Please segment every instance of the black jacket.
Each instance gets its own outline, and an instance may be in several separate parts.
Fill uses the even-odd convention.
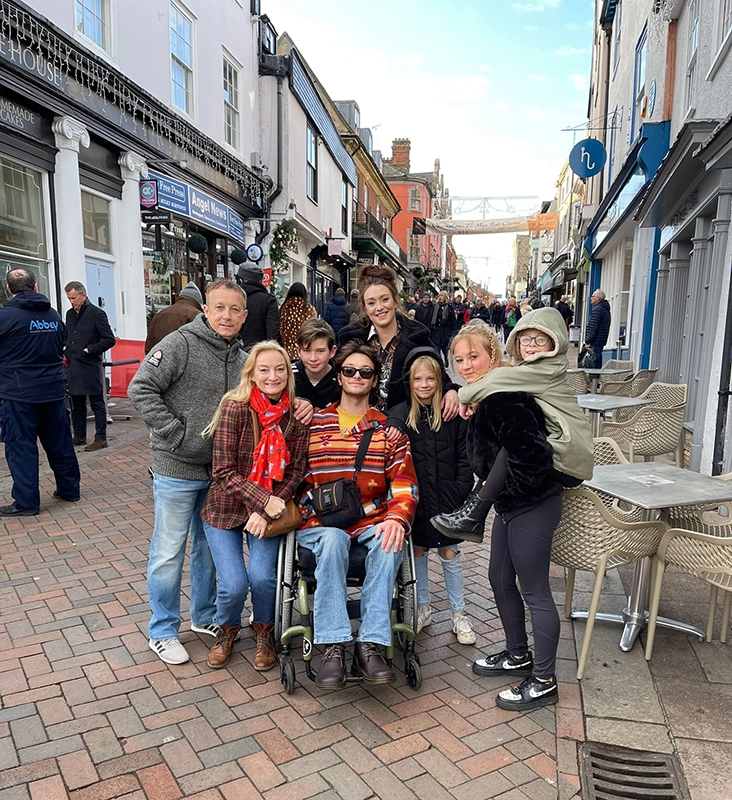
[[[432,341],[436,348],[446,348],[448,345],[457,326],[454,312],[446,302],[445,304],[438,304],[436,317],[433,313],[435,320],[435,325],[430,325]]]
[[[417,347],[432,347],[430,332],[425,326],[405,316],[399,317],[401,326],[401,334],[397,343],[393,359],[391,375],[387,397],[386,408],[389,409],[395,405],[407,399],[407,394],[402,380],[405,362],[410,352]],[[357,340],[367,343],[369,331],[372,325],[362,326],[358,323],[351,323],[341,330],[338,337],[338,344],[342,345],[351,340]],[[460,388],[452,383],[443,368],[443,384],[445,391]]]
[[[473,471],[468,460],[466,449],[468,422],[459,417],[443,423],[439,431],[434,431],[430,428],[426,410],[422,413],[416,431],[406,425],[412,402],[408,399],[390,410],[386,425],[397,427],[408,434],[412,456],[419,487],[419,501],[412,525],[412,541],[415,546],[439,548],[455,545],[455,540],[442,536],[430,523],[430,518],[436,514],[450,512],[460,507],[467,497],[474,483]],[[430,355],[441,366],[439,356],[430,348],[417,348],[411,352],[405,364],[405,384],[408,380],[408,371],[413,361],[419,356]]]
[[[67,361],[67,379],[69,393],[73,395],[95,395],[102,394],[102,369],[103,353],[113,347],[116,341],[104,310],[92,304],[87,298],[78,313],[72,308],[66,312],[66,323],[65,354]],[[89,353],[84,352],[85,347]]]
[[[345,296],[335,295],[325,308],[323,315],[323,319],[330,324],[336,334],[348,323],[350,318],[346,311],[347,305]]]
[[[469,420],[467,443],[468,460],[475,474],[482,480],[487,477],[502,446],[506,449],[508,456],[506,481],[504,489],[497,497],[494,508],[500,513],[512,512],[538,503],[547,498],[561,493],[563,488],[560,482],[561,474],[556,472],[553,466],[553,450],[547,439],[543,413],[532,396],[523,392],[504,392],[491,395],[479,405],[475,413]]]
[[[434,304],[431,302],[425,306],[420,300],[415,309],[415,320],[430,329],[432,316],[434,308]]]
[[[585,342],[595,347],[604,347],[608,339],[611,321],[611,315],[610,306],[607,300],[603,299],[598,302],[594,307],[585,334]]]
[[[63,353],[64,325],[60,316],[45,296],[34,291],[20,293],[8,301],[0,310],[0,398],[17,402],[40,403],[62,400],[65,395],[65,382],[63,368]]]
[[[330,371],[314,386],[308,377],[303,364],[301,360],[296,360],[292,365],[295,378],[295,393],[298,398],[303,398],[311,402],[316,410],[322,409],[335,402],[340,400],[341,393],[335,370],[331,365]]]
[[[239,336],[245,349],[249,350],[254,345],[259,342],[271,339],[276,341],[280,341],[280,318],[276,298],[260,283],[243,282],[241,286],[247,296],[247,316],[240,331]]]

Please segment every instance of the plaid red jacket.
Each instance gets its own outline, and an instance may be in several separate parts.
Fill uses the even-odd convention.
[[[252,511],[259,512],[269,520],[263,509],[271,493],[286,501],[293,498],[307,470],[308,429],[294,418],[291,412],[284,416],[281,425],[290,455],[290,462],[286,468],[284,479],[280,482],[274,482],[272,493],[249,480],[252,467],[254,445],[254,432],[249,404],[230,400],[224,406],[219,424],[214,435],[212,473],[212,483],[201,511],[201,517],[207,524],[220,529],[232,529],[245,523]]]
[[[363,432],[370,427],[375,428],[362,469],[357,478],[365,517],[346,531],[354,538],[370,527],[387,519],[397,519],[409,532],[418,501],[417,480],[412,460],[409,439],[405,433],[394,443],[388,442],[385,435],[386,416],[374,408],[370,409],[351,431],[343,432],[340,427],[336,402],[321,411],[316,412],[311,422],[308,460],[310,465],[305,484],[318,486],[341,478],[352,479],[357,451]],[[305,493],[302,502],[303,513],[308,516],[302,528],[310,528],[322,525],[312,508],[311,498]]]

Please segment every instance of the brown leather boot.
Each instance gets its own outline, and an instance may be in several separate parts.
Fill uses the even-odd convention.
[[[396,682],[396,675],[386,662],[376,644],[356,641],[351,674],[358,677],[362,677],[365,683],[375,685],[389,684]]]
[[[253,665],[255,670],[262,671],[267,671],[273,668],[277,660],[273,632],[273,625],[253,622],[252,626],[256,634],[256,648]]]
[[[222,626],[219,630],[214,644],[211,648],[206,661],[211,669],[219,669],[225,667],[230,659],[234,643],[241,626]]]

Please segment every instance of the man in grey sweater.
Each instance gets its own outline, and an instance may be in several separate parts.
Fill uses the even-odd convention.
[[[148,593],[153,615],[149,624],[149,647],[167,664],[182,664],[190,659],[178,637],[180,621],[180,592],[188,530],[191,534],[191,630],[216,636],[215,611],[216,585],[214,564],[205,537],[199,513],[209,486],[211,474],[212,440],[202,438],[201,433],[211,420],[223,395],[238,385],[246,359],[246,354],[237,335],[246,316],[246,294],[235,282],[215,280],[207,289],[204,314],[162,339],[146,357],[129,386],[128,396],[150,431],[150,441],[155,517],[148,564]]]

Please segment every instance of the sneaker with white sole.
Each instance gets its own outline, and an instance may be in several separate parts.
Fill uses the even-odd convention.
[[[422,629],[428,626],[432,623],[431,606],[429,605],[418,606],[417,613],[417,621],[415,634],[419,634]]]
[[[216,639],[220,630],[220,626],[216,622],[212,622],[205,625],[198,625],[191,623],[190,629],[195,632],[206,635],[209,635]],[[240,637],[238,632],[235,641],[239,641]]]
[[[151,650],[156,653],[161,660],[167,664],[176,665],[182,664],[189,661],[189,655],[186,650],[177,637],[172,637],[164,640],[149,640],[148,645]]]
[[[553,676],[549,682],[541,681],[532,676],[526,679],[519,685],[503,691],[499,693],[496,699],[496,704],[504,710],[525,711],[557,703],[558,699],[558,689],[556,680]]]
[[[493,676],[507,674],[512,674],[518,676],[531,675],[534,667],[533,656],[530,651],[524,658],[520,659],[513,656],[509,651],[505,650],[498,653],[475,661],[472,666],[472,672],[481,676]]]
[[[473,645],[476,641],[476,635],[472,628],[472,624],[469,618],[464,615],[456,614],[452,616],[452,630],[457,636],[458,643],[466,645]]]

